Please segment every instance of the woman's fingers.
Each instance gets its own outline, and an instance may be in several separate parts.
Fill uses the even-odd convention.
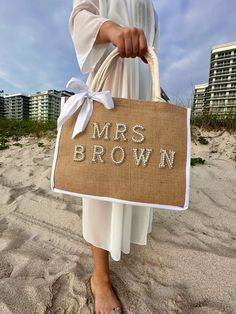
[[[147,41],[144,33],[143,30],[141,30],[139,36],[139,51],[138,56],[140,57],[144,56],[147,50]]]
[[[148,63],[145,57],[144,56],[147,51],[148,47],[147,46],[147,41],[144,33],[143,30],[142,30],[139,37],[139,52],[138,56],[141,58],[144,63],[148,64]]]
[[[132,28],[131,30],[131,34],[132,48],[132,52],[131,57],[134,58],[138,56],[139,52],[139,30],[136,28]]]
[[[125,57],[131,57],[133,53],[132,36],[130,29],[126,29],[124,30],[124,34],[125,50]]]
[[[147,50],[147,41],[143,30],[135,27],[118,27],[116,32],[112,34],[112,42],[118,49],[119,53],[122,58],[127,57],[127,58],[132,57],[132,58],[139,57],[143,57]],[[143,59],[142,60],[145,62]]]
[[[119,53],[122,58],[126,57],[125,44],[125,39],[122,32],[117,36],[116,40],[117,41],[112,43],[118,48]]]

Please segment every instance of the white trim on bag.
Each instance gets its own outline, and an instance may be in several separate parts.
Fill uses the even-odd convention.
[[[125,200],[118,199],[110,197],[106,197],[90,195],[67,191],[55,188],[54,179],[55,170],[58,153],[59,144],[62,127],[62,125],[59,129],[57,135],[55,146],[53,161],[51,176],[51,191],[70,195],[80,197],[90,198],[99,200],[108,201],[112,201],[120,203],[124,203],[130,205],[144,206],[163,209],[178,210],[184,210],[188,209],[189,205],[189,201],[190,187],[189,188],[190,179],[191,147],[191,137],[190,126],[191,108],[187,108],[187,149],[186,172],[186,183],[185,198],[185,202],[184,207],[177,206],[171,205],[157,204],[137,202]]]
[[[54,186],[55,186],[54,182],[54,178],[56,163],[57,158],[58,154],[58,149],[59,143],[61,132],[62,127],[60,127],[57,133],[56,141],[55,145],[53,161],[51,175],[50,186],[52,191],[54,191]],[[62,97],[61,100],[61,109],[62,111],[62,106],[64,105],[66,101],[65,97]]]
[[[188,209],[189,205],[190,191],[190,175],[191,157],[191,126],[190,122],[191,116],[191,108],[187,108],[187,151],[186,170],[186,185],[185,200],[184,209]]]
[[[52,167],[51,178],[51,182],[50,187],[51,185],[51,190],[54,191],[55,184],[54,183],[54,177],[56,164],[58,153],[59,142],[62,128],[61,126],[58,131],[56,140],[54,154]]]

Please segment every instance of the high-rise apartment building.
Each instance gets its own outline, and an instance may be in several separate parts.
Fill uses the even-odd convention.
[[[14,94],[10,95],[5,95],[4,98],[4,117],[9,118],[17,119],[19,120],[24,119],[29,117],[29,97],[25,95],[21,94]]]
[[[61,104],[61,97],[66,96],[70,97],[73,93],[67,91],[47,90],[48,91],[41,92],[37,92],[33,94],[30,95],[30,103],[29,116],[31,119],[40,120],[56,119],[58,118],[60,114]]]
[[[230,114],[236,114],[236,42],[233,42],[215,46],[211,50],[210,70],[209,77],[208,86],[206,87],[204,101],[203,109],[203,113],[207,112],[210,114],[224,117]],[[197,101],[198,87],[199,85],[195,86],[194,108],[198,108],[196,101]]]
[[[0,115],[4,116],[7,118],[13,118],[20,119],[27,118],[37,120],[45,121],[51,119],[55,120],[59,117],[61,110],[61,101],[62,97],[68,98],[75,94],[66,90],[59,91],[55,90],[48,90],[46,91],[41,91],[31,94],[27,96],[21,94],[7,95],[3,97],[0,96]],[[162,88],[161,91],[161,97],[168,101],[170,100]]]
[[[199,115],[203,113],[204,113],[205,107],[204,107],[206,96],[206,92],[208,87],[208,83],[204,83],[206,84],[201,84],[195,85],[194,101],[194,105],[193,110],[192,112],[193,116]]]
[[[0,95],[0,117],[4,117],[4,97]]]

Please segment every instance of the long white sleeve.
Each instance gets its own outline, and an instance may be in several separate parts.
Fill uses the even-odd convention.
[[[101,44],[94,44],[99,30],[102,24],[110,19],[101,16],[99,9],[99,0],[73,0],[73,8],[69,20],[69,30],[74,44],[76,55],[81,71],[84,73],[90,72],[96,65],[104,53],[108,45],[107,43]]]

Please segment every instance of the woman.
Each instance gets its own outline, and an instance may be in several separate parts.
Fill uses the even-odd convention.
[[[148,45],[153,46],[157,49],[159,30],[156,11],[156,0],[74,0],[72,13],[70,17],[69,26],[80,68],[83,73],[90,73],[86,82],[89,87],[96,72],[105,58],[117,46],[120,56],[105,82],[103,86],[103,90],[110,90],[114,97],[141,99],[151,99],[151,76],[149,67],[144,57]],[[94,269],[90,282],[95,301],[95,314],[110,314],[114,308],[121,309],[121,304],[118,297],[114,292],[109,275],[109,252],[113,260],[120,261],[121,252],[128,254],[130,250],[130,242],[146,246],[147,240],[147,235],[152,230],[153,208],[127,205],[119,203],[83,198],[83,212],[82,216],[83,236],[90,245],[94,261]]]

